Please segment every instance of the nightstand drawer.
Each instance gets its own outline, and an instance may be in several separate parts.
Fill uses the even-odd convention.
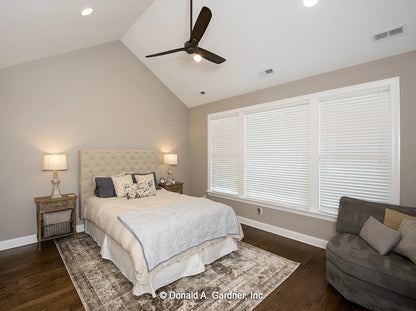
[[[182,185],[178,185],[174,184],[169,186],[169,191],[174,192],[178,192],[179,194],[182,190]]]
[[[63,209],[67,208],[69,209],[73,207],[74,205],[74,200],[72,199],[70,200],[61,201],[53,202],[46,202],[40,203],[40,211],[43,212],[51,211],[59,209]]]
[[[159,183],[159,186],[167,190],[168,191],[177,193],[182,194],[183,192],[183,182],[178,182],[178,181],[174,184],[163,184]]]

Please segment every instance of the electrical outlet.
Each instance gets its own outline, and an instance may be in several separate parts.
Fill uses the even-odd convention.
[[[262,208],[258,207],[257,209],[257,213],[258,215],[262,215],[263,213]]]

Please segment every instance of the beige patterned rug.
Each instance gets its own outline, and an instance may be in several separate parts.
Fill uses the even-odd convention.
[[[196,311],[215,310],[252,310],[268,295],[290,276],[300,264],[239,241],[239,250],[228,255],[206,266],[206,271],[194,276],[183,278],[158,290],[156,298],[152,298],[149,293],[138,297],[132,295],[132,284],[121,273],[112,262],[102,259],[99,253],[100,248],[87,234],[81,233],[75,241],[72,237],[56,240],[57,247],[83,304],[86,310],[192,310]]]

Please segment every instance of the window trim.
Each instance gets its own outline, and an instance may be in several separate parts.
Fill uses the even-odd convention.
[[[319,98],[334,96],[366,90],[388,87],[390,92],[392,149],[391,159],[392,171],[392,195],[390,204],[400,205],[400,77],[391,78],[375,81],[308,94],[264,103],[229,110],[210,114],[207,115],[208,150],[207,181],[207,194],[223,198],[251,204],[313,217],[332,221],[336,221],[336,216],[319,211]],[[306,101],[309,103],[311,120],[310,127],[310,188],[309,209],[300,209],[291,207],[276,205],[258,200],[248,199],[244,197],[244,134],[244,127],[240,125],[239,148],[240,163],[239,172],[239,194],[236,196],[211,191],[211,169],[211,161],[210,157],[211,147],[211,137],[210,122],[212,119],[219,118],[229,115],[239,115],[239,121],[244,122],[244,113],[293,106]]]

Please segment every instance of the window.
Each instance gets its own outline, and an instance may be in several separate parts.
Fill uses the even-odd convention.
[[[280,108],[275,108],[268,110],[244,113],[244,194],[246,198],[283,204],[289,204],[307,209],[309,200],[309,157],[308,153],[309,143],[309,108],[307,103],[303,103]]]
[[[238,114],[233,115],[228,115],[217,119],[213,118],[210,123],[211,127],[209,143],[211,164],[210,179],[210,189],[217,192],[236,195],[238,194],[239,184],[238,176],[239,164],[239,152],[238,139],[239,123]]]
[[[386,202],[391,202],[391,157],[390,112],[389,89],[379,89],[361,94],[351,95],[320,100],[320,160],[319,164],[320,184],[320,210],[329,212],[337,207],[340,196],[345,195],[370,200]]]
[[[212,193],[277,208],[291,209],[303,213],[317,215],[336,215],[340,196],[347,196],[395,204],[399,204],[399,181],[400,177],[399,152],[399,77],[340,89],[334,90],[208,115],[208,156],[209,176],[208,191]]]

